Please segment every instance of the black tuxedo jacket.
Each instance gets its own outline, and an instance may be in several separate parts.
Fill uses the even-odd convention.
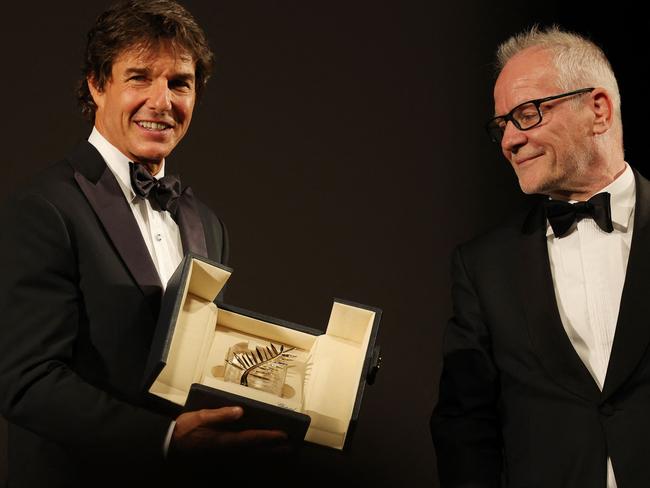
[[[523,212],[496,230],[457,249],[452,266],[454,316],[448,326],[444,343],[444,361],[439,398],[431,424],[442,486],[513,487],[575,487],[604,488],[606,484],[606,458],[611,457],[618,488],[650,487],[650,350],[650,183],[636,173],[636,204],[632,242],[616,330],[604,388],[602,393],[573,347],[561,323],[554,291],[547,250],[544,215],[539,201],[529,212]]]
[[[110,485],[123,487],[126,480],[139,476],[152,482],[150,475],[160,474],[163,453],[162,446],[172,418],[152,408],[142,390],[143,372],[159,308],[162,288],[155,268],[124,195],[99,153],[88,143],[81,144],[67,159],[54,165],[39,176],[37,181],[4,206],[0,241],[0,408],[9,423],[9,487],[41,487]],[[223,263],[226,258],[226,237],[222,223],[187,190],[181,198],[178,219],[184,249]]]

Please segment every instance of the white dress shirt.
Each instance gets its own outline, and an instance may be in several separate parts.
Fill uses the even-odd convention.
[[[137,195],[132,188],[130,178],[129,159],[113,146],[94,128],[88,140],[99,152],[116,178],[132,211],[164,289],[171,276],[183,259],[183,251],[179,228],[169,212],[155,210],[148,200]],[[164,160],[160,172],[154,177],[158,179],[163,177],[165,173],[165,165]]]
[[[557,238],[547,222],[547,245],[556,298],[562,323],[573,346],[601,390],[604,384],[616,327],[632,237],[636,194],[634,176],[630,166],[626,164],[626,169],[616,180],[598,192],[609,192],[611,196],[611,207],[613,232],[607,233],[601,230],[592,218],[579,219],[564,237]],[[608,479],[607,488],[617,488],[610,458],[607,462]]]
[[[98,130],[94,128],[88,140],[100,153],[107,165],[114,175],[132,211],[164,289],[171,276],[183,259],[183,251],[179,228],[168,212],[155,210],[147,199],[142,198],[135,193],[131,185],[129,163],[129,159],[103,137]],[[171,421],[163,446],[163,452],[166,457],[175,424],[175,421]],[[162,178],[165,173],[164,160],[161,169],[155,178]]]

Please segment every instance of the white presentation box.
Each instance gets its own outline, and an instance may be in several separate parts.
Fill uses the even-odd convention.
[[[335,299],[325,332],[252,312],[214,301],[232,274],[232,269],[191,254],[186,256],[169,282],[165,293],[148,363],[145,385],[149,392],[186,410],[241,405],[246,413],[235,428],[268,428],[285,430],[292,441],[304,441],[340,450],[349,446],[352,432],[358,418],[365,386],[373,382],[380,364],[379,349],[376,341],[381,314],[380,309]],[[275,393],[250,386],[255,383],[278,386],[277,377],[283,379]],[[233,371],[248,379],[232,380]],[[247,349],[251,352],[237,355],[232,352]]]

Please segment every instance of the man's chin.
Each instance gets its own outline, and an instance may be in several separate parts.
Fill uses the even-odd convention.
[[[565,191],[561,181],[547,180],[549,181],[522,181],[520,178],[519,182],[522,192],[528,195],[545,195],[549,196],[554,195],[554,199],[558,195],[562,195]]]
[[[548,187],[547,183],[536,179],[519,177],[519,184],[522,192],[528,195],[537,194],[546,194],[546,190]]]
[[[165,148],[148,148],[143,150],[133,151],[131,155],[131,159],[136,163],[151,164],[158,164],[162,162],[172,151]]]
[[[549,192],[556,188],[561,181],[555,173],[550,171],[542,165],[537,164],[529,167],[516,169],[516,174],[521,189],[523,193],[531,195],[534,194],[549,194]]]

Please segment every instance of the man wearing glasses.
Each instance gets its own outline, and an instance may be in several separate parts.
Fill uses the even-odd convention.
[[[496,229],[458,248],[453,258],[453,289],[454,315],[446,331],[439,401],[431,421],[442,487],[628,487],[647,486],[650,476],[646,445],[650,435],[650,302],[647,298],[650,275],[650,184],[624,161],[619,93],[615,77],[603,52],[584,37],[555,28],[534,28],[511,38],[499,47],[497,58],[500,71],[494,88],[495,116],[487,125],[489,135],[512,165],[524,193],[541,195],[540,199]]]

